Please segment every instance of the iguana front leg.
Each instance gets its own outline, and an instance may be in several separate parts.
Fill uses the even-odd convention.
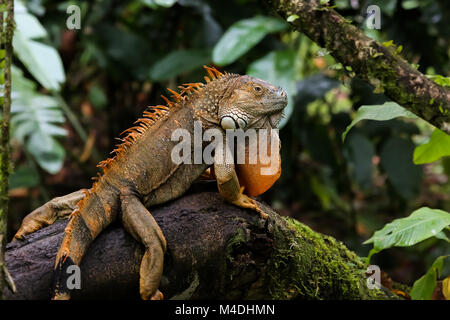
[[[267,219],[268,215],[260,209],[255,201],[243,193],[244,188],[240,186],[233,161],[231,157],[227,157],[227,155],[231,155],[231,152],[225,138],[223,144],[217,146],[214,158],[214,171],[216,178],[219,192],[225,200],[237,206],[244,208],[248,208],[258,212],[261,218]]]
[[[158,289],[163,270],[164,254],[166,250],[166,241],[162,231],[153,217],[138,198],[132,192],[126,191],[121,194],[122,221],[125,228],[136,240],[141,242],[145,247],[145,252],[141,262],[140,271],[140,294],[143,300],[159,300],[163,299],[163,295]]]
[[[46,226],[54,223],[59,218],[67,218],[73,211],[78,203],[85,195],[87,191],[86,189],[82,189],[64,196],[55,198],[49,201],[26,216],[23,221],[13,240],[23,239],[24,236],[39,230]]]

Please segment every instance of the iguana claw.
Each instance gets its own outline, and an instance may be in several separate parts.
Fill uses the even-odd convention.
[[[164,296],[162,292],[159,290],[158,290],[151,296],[150,300],[164,300]],[[145,297],[144,299],[146,300]]]
[[[232,202],[233,204],[242,208],[246,208],[251,209],[259,213],[260,217],[265,220],[268,219],[268,215],[264,211],[260,209],[255,200],[252,199],[243,193],[245,187],[241,187],[240,190],[238,198],[234,201]]]

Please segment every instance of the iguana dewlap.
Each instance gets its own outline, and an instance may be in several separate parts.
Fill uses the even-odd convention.
[[[269,174],[260,174],[266,169],[263,163],[235,165],[233,157],[226,157],[230,152],[230,140],[225,133],[243,131],[250,134],[253,129],[259,131],[276,128],[287,102],[287,96],[283,90],[256,78],[234,74],[222,73],[212,68],[205,67],[209,76],[205,77],[206,83],[194,83],[182,85],[179,93],[172,91],[172,100],[165,98],[167,105],[153,107],[144,113],[135,126],[127,130],[127,135],[117,147],[115,156],[98,164],[104,171],[90,189],[78,191],[68,195],[51,200],[25,217],[14,239],[21,239],[26,235],[54,222],[58,218],[70,217],[55,264],[54,299],[69,299],[71,290],[67,286],[67,280],[71,273],[67,269],[73,265],[80,265],[82,258],[92,241],[113,221],[120,220],[125,228],[134,238],[146,247],[140,268],[140,294],[143,299],[162,299],[162,294],[158,289],[163,269],[163,260],[167,245],[164,235],[149,210],[154,205],[161,204],[181,196],[204,171],[211,167],[215,174],[219,193],[227,201],[240,207],[255,210],[263,219],[268,217],[248,195],[257,195],[267,190],[280,176],[280,161],[278,156],[273,162],[275,170]],[[213,150],[207,140],[200,138],[200,144],[193,142],[198,125],[206,132],[213,133],[215,143]],[[204,160],[208,150],[213,163]],[[182,152],[173,152],[181,147]],[[243,185],[247,194],[242,193]]]
[[[254,164],[248,163],[236,165],[236,171],[240,185],[244,187],[244,191],[248,196],[253,197],[260,195],[267,191],[279,178],[281,175],[281,160],[279,150],[276,149],[277,155],[271,159],[276,163],[262,164],[260,159]],[[274,135],[268,138],[268,145],[267,156],[272,157],[271,149],[271,142],[274,141],[279,144],[278,135]],[[249,154],[249,147],[245,148],[246,157],[248,160]],[[266,174],[262,171],[265,167],[269,172]],[[275,170],[268,170],[271,166],[275,167]]]

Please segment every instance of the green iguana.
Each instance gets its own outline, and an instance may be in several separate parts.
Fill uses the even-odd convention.
[[[127,130],[128,134],[117,147],[115,156],[99,163],[104,172],[89,190],[85,189],[51,200],[25,217],[21,226],[14,238],[19,239],[54,222],[58,218],[70,217],[55,263],[54,299],[70,299],[70,291],[67,287],[68,266],[79,265],[89,245],[112,222],[119,218],[128,232],[146,247],[140,268],[140,294],[143,299],[162,299],[163,295],[158,289],[163,269],[163,260],[167,245],[163,233],[149,211],[152,206],[166,202],[182,195],[199,176],[211,167],[217,180],[218,190],[225,200],[238,206],[255,210],[266,220],[267,216],[248,195],[244,194],[238,179],[243,178],[245,187],[262,183],[263,187],[256,187],[254,194],[263,192],[270,187],[279,176],[280,170],[276,175],[260,178],[254,168],[243,166],[240,178],[236,172],[238,166],[220,160],[229,145],[224,134],[222,150],[214,150],[214,165],[179,163],[171,162],[171,151],[178,142],[171,140],[172,131],[181,128],[193,134],[195,121],[201,121],[203,129],[215,128],[223,132],[227,129],[247,129],[275,128],[281,118],[283,110],[288,103],[285,91],[259,79],[244,75],[224,73],[205,66],[209,77],[205,77],[206,83],[194,83],[183,85],[179,93],[172,91],[172,100],[164,98],[168,105],[153,107],[139,119],[136,126]]]

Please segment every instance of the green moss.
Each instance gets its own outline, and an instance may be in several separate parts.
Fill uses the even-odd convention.
[[[230,261],[231,263],[234,259],[232,254],[233,252],[233,248],[236,247],[241,244],[246,243],[249,239],[249,235],[245,233],[244,229],[242,228],[238,228],[236,234],[229,241],[228,239],[226,250],[226,260]]]
[[[272,298],[277,299],[291,299],[295,298],[308,299],[376,299],[384,296],[379,290],[368,290],[365,284],[364,273],[365,269],[363,261],[340,242],[331,237],[318,234],[306,226],[293,219],[285,219],[289,229],[285,229],[275,226],[273,231],[274,237],[274,252],[268,264],[269,287]]]

